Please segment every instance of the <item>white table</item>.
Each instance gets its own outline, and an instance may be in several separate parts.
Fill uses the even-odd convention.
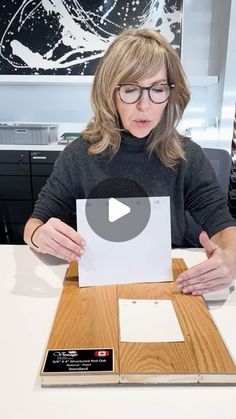
[[[0,417],[4,419],[88,419],[122,419],[131,418],[139,419],[143,418],[178,419],[223,419],[236,419],[236,386],[154,386],[106,387],[48,388],[41,388],[39,381],[39,371],[61,291],[64,276],[67,265],[48,256],[40,256],[36,254],[26,246],[0,245],[0,264],[1,268],[0,283],[0,356],[1,368]],[[210,309],[232,355],[236,358],[236,330],[235,326],[236,310],[236,292],[234,291],[224,303],[209,304]],[[199,249],[173,250],[173,257],[183,257],[187,265],[190,266],[205,259],[204,253]]]

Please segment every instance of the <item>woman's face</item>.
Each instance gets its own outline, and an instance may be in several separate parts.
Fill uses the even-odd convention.
[[[150,133],[152,129],[156,127],[160,120],[163,112],[168,102],[168,99],[166,102],[159,104],[153,103],[150,99],[147,90],[142,91],[142,95],[140,99],[135,103],[131,104],[124,103],[120,98],[118,89],[116,89],[115,96],[115,100],[116,108],[120,117],[123,127],[124,128],[136,137],[141,138],[145,137]],[[140,86],[144,87],[148,87],[154,84],[163,83],[168,83],[167,78],[166,69],[164,65],[159,72],[154,76],[148,79],[142,80],[137,83]]]

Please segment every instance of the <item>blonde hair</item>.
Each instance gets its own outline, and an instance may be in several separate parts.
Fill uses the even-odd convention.
[[[88,151],[92,156],[108,150],[113,155],[118,151],[121,140],[121,131],[118,113],[115,104],[115,92],[117,85],[124,83],[134,83],[154,76],[164,64],[166,68],[168,82],[175,85],[172,91],[160,121],[150,134],[147,147],[147,152],[157,155],[166,167],[173,167],[179,159],[184,159],[184,153],[181,143],[181,137],[177,131],[176,127],[190,99],[190,94],[180,60],[176,52],[164,38],[154,30],[146,29],[129,29],[124,31],[115,38],[106,51],[98,66],[94,78],[91,97],[94,116],[92,120],[81,134],[90,144]]]

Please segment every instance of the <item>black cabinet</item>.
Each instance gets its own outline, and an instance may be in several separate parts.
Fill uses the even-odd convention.
[[[0,153],[0,244],[18,244],[23,243],[23,231],[25,223],[33,211],[33,205],[42,187],[53,170],[54,163],[60,151],[16,151],[2,150]]]
[[[32,198],[33,202],[37,200],[38,195],[41,189],[45,184],[47,179],[50,175],[53,169],[55,161],[58,156],[59,152],[57,151],[31,151],[30,154],[31,176],[32,182]]]

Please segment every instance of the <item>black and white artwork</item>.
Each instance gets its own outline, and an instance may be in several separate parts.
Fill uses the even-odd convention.
[[[93,75],[99,60],[110,43],[119,32],[126,28],[151,27],[160,32],[169,41],[179,54],[181,49],[181,24],[182,0],[133,0],[129,1],[117,0],[1,0],[0,7],[1,24],[0,29],[0,75],[68,75],[86,76]]]

